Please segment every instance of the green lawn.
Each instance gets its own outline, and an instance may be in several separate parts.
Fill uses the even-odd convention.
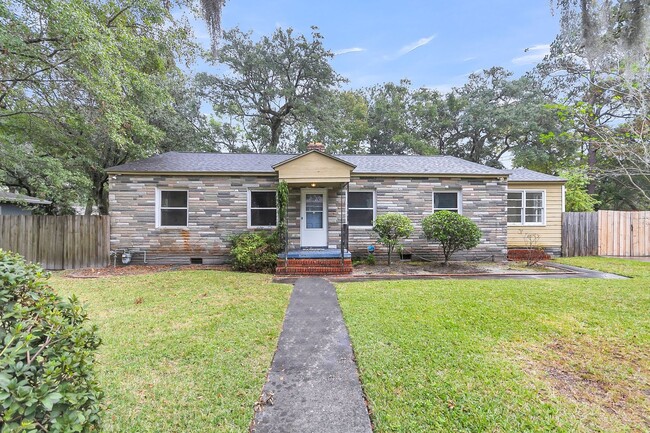
[[[584,431],[629,432],[650,431],[650,264],[612,259],[587,258],[562,260],[563,263],[585,266],[635,277],[628,280],[491,280],[479,281],[457,280],[363,282],[338,285],[338,294],[353,343],[365,392],[369,400],[376,432],[465,432]]]
[[[63,294],[75,293],[86,306],[91,320],[98,325],[103,342],[98,355],[98,374],[109,407],[103,417],[106,432],[245,432],[253,415],[253,406],[259,395],[276,346],[291,286],[270,284],[271,276],[212,271],[184,271],[98,279],[73,279],[55,276],[50,283]]]

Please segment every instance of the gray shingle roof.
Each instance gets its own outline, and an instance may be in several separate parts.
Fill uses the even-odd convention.
[[[556,176],[554,176],[523,168],[520,168],[511,170],[511,174],[508,181],[518,182],[565,182],[566,179]]]
[[[154,172],[159,173],[250,173],[271,174],[275,173],[272,166],[295,156],[278,154],[237,154],[168,152],[167,153],[109,168],[108,171],[114,173]],[[352,173],[359,174],[413,174],[472,175],[505,176],[510,172],[497,169],[450,156],[404,156],[382,155],[335,155],[339,158],[356,166]]]
[[[39,204],[51,204],[51,201],[41,199],[21,194],[14,193],[6,191],[0,191],[0,203],[16,203]]]

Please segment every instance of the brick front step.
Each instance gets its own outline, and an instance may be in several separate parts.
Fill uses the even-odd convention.
[[[285,263],[283,259],[278,259],[276,271],[276,275],[333,275],[348,274],[352,273],[352,266],[351,259],[345,259],[342,265],[340,259],[289,259],[285,269]]]

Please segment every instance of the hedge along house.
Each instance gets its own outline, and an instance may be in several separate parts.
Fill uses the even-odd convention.
[[[249,230],[273,230],[277,224],[276,187],[282,179],[289,184],[288,217],[288,244],[290,260],[304,259],[303,266],[321,266],[325,260],[339,260],[345,268],[330,269],[337,272],[349,271],[349,254],[365,254],[371,245],[379,256],[387,252],[378,242],[371,224],[381,213],[398,212],[407,215],[413,221],[416,231],[402,243],[407,253],[428,258],[441,257],[440,249],[426,240],[421,229],[421,219],[439,209],[459,212],[474,221],[482,231],[481,243],[476,249],[456,254],[455,259],[503,260],[506,256],[509,242],[508,207],[508,179],[510,172],[446,156],[326,155],[318,145],[310,145],[309,152],[299,155],[261,154],[167,153],[109,169],[110,179],[111,247],[116,252],[130,251],[135,261],[145,260],[156,263],[222,263],[228,260],[231,236]]]

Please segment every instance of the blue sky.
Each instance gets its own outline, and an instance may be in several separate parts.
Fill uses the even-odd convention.
[[[552,15],[549,0],[484,0],[418,1],[414,0],[361,2],[332,0],[326,2],[290,0],[228,0],[223,11],[222,24],[223,29],[239,26],[243,30],[252,30],[255,36],[272,33],[276,27],[292,27],[298,32],[309,34],[311,25],[319,26],[326,47],[337,54],[331,62],[335,70],[350,80],[346,87],[354,88],[407,78],[416,86],[426,86],[445,91],[465,83],[468,73],[493,66],[502,66],[519,75],[532,68],[544,55],[558,30],[558,17]],[[193,20],[197,39],[207,46],[209,42],[204,24]],[[197,71],[215,71],[214,67],[198,62],[193,69]]]

